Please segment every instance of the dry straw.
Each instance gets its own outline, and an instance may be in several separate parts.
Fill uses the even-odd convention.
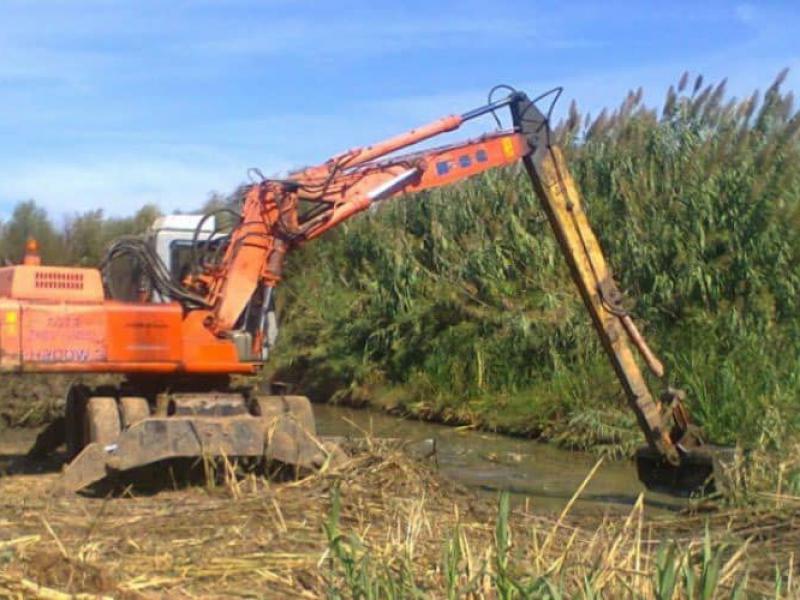
[[[677,598],[712,584],[712,595],[695,594],[697,598],[727,597],[736,592],[784,597],[798,593],[795,552],[800,545],[800,509],[795,501],[764,512],[743,509],[667,518],[650,516],[641,497],[629,511],[581,514],[575,504],[581,489],[558,516],[539,512],[533,503],[500,498],[473,492],[441,478],[432,468],[409,458],[400,447],[372,440],[348,447],[349,460],[341,467],[303,477],[268,481],[254,474],[233,476],[240,469],[229,463],[218,468],[218,484],[174,489],[171,482],[158,492],[132,487],[112,497],[51,497],[46,493],[57,475],[16,475],[0,479],[0,597],[81,598],[110,596],[120,598],[193,597],[436,597],[513,598],[536,597]]]

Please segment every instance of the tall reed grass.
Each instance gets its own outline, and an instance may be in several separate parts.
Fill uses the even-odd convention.
[[[271,375],[297,380],[307,392],[321,400],[377,401],[414,415],[545,437],[571,447],[591,447],[610,454],[626,454],[640,437],[624,407],[621,390],[595,338],[536,197],[520,168],[507,168],[449,188],[398,201],[329,235],[325,242],[310,245],[291,257],[283,295],[283,337]],[[667,364],[669,382],[686,388],[694,415],[714,441],[777,444],[800,425],[800,119],[791,94],[780,91],[784,73],[763,93],[743,99],[727,98],[724,82],[712,86],[684,75],[658,111],[644,105],[640,91],[629,94],[620,107],[591,119],[574,108],[556,131],[585,199],[588,214],[635,314]]]

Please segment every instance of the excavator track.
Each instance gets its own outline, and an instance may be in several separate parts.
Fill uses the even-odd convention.
[[[66,438],[74,455],[65,468],[58,484],[58,492],[76,492],[113,475],[169,459],[200,457],[253,458],[277,462],[303,469],[316,469],[332,458],[338,459],[337,449],[334,445],[320,441],[317,435],[310,401],[305,396],[253,394],[239,392],[161,393],[152,404],[144,396],[116,395],[90,395],[96,393],[82,386],[68,394],[68,424],[61,438],[50,439],[52,444]]]

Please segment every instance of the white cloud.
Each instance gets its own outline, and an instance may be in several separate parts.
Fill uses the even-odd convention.
[[[462,72],[464,48],[491,48],[516,53],[517,62],[497,65],[498,72],[515,74],[520,79],[507,81],[532,95],[559,84],[566,88],[559,109],[562,115],[572,98],[591,113],[620,104],[628,90],[643,85],[649,105],[660,105],[667,88],[686,68],[711,82],[729,76],[729,92],[741,96],[768,85],[782,66],[794,68],[785,87],[799,88],[800,56],[779,56],[793,39],[792,19],[777,8],[751,4],[694,8],[686,13],[672,4],[627,6],[623,18],[594,3],[572,4],[520,17],[501,1],[487,11],[484,2],[464,0],[462,11],[418,14],[395,4],[338,1],[336,5],[305,1],[306,11],[296,11],[297,2],[217,2],[115,2],[111,0],[58,0],[36,4],[19,0],[3,0],[0,28],[0,136],[12,142],[0,148],[0,200],[10,203],[33,196],[55,215],[101,207],[111,214],[128,214],[145,202],[157,202],[166,210],[193,208],[203,202],[210,190],[228,191],[244,179],[247,167],[258,166],[267,173],[319,162],[354,145],[368,144],[449,113],[458,113],[484,103],[491,81],[466,80],[453,86],[451,76],[431,85],[432,95],[392,95],[393,73],[381,70],[372,89],[364,71],[351,68],[352,62],[387,58],[388,53],[436,49],[444,69]],[[724,19],[749,33],[734,44],[722,44],[719,52],[659,62],[644,55],[616,60],[586,53],[587,67],[574,58],[562,68],[540,62],[562,56],[561,50],[594,47],[610,36],[602,27],[612,19],[647,26],[684,18],[709,26]],[[280,76],[291,68],[310,81],[294,95],[299,105],[289,114],[273,114],[266,85],[250,90],[246,69],[259,69],[257,81],[277,66],[274,86],[281,101],[292,96]],[[344,85],[358,90],[328,106],[325,89],[314,89],[314,81],[330,76],[332,65]],[[413,66],[430,79],[440,66],[417,61]],[[254,93],[264,93],[263,110],[241,100]],[[494,127],[490,119],[461,132],[468,135]],[[234,68],[244,70],[240,80],[218,76]],[[403,71],[403,89],[422,89]],[[536,76],[562,69],[564,77]]]
[[[85,160],[0,165],[0,198],[11,204],[30,198],[46,208],[51,216],[56,219],[68,214],[101,208],[108,215],[120,216],[129,215],[146,203],[155,203],[165,211],[198,209],[214,189],[226,194],[246,179],[246,167],[231,160],[222,162],[188,161],[127,156],[97,158],[94,162]],[[273,160],[263,170],[268,173],[288,168],[286,164]]]
[[[748,24],[752,23],[755,19],[756,15],[756,10],[755,6],[749,3],[743,3],[741,4],[737,4],[734,9],[734,13],[737,19],[743,23]]]

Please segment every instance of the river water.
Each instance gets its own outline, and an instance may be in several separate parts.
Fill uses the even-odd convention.
[[[375,437],[397,438],[411,442],[433,439],[436,447],[435,460],[442,474],[465,485],[492,493],[501,490],[507,490],[547,510],[559,510],[566,504],[590,472],[599,458],[588,453],[564,450],[537,441],[401,418],[375,411],[351,409],[329,405],[314,405],[319,435],[362,437],[367,433]],[[648,492],[638,480],[634,463],[628,460],[616,461],[604,460],[580,497],[577,508],[585,510],[632,507],[641,493],[645,493],[645,504],[649,512],[676,510],[686,506],[685,502],[664,495]]]
[[[503,489],[512,492],[518,500],[525,500],[545,510],[557,511],[563,508],[597,462],[597,457],[588,453],[564,450],[538,441],[401,418],[373,410],[358,410],[330,405],[313,405],[319,434],[325,436],[362,437],[366,434],[376,437],[395,438],[412,443],[433,439],[436,451],[432,459],[443,475],[467,486],[492,495]],[[599,468],[581,495],[576,508],[587,511],[606,510],[628,511],[645,490],[637,478],[633,461],[605,461]],[[25,453],[36,437],[36,429],[11,430],[0,432],[0,475]],[[673,511],[687,505],[685,501],[646,491],[645,500],[647,512]]]

